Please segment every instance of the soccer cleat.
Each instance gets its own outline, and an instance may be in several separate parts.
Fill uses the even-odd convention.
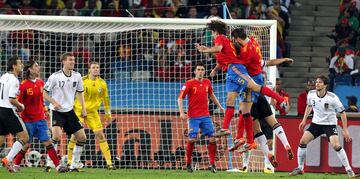
[[[360,177],[360,175],[355,174],[353,171],[354,170],[348,170],[346,171],[349,178],[356,178]]]
[[[236,150],[245,143],[245,139],[243,138],[239,138],[241,139],[235,139],[233,143],[233,146],[228,149],[229,152],[231,152]]]
[[[21,170],[21,169],[20,165],[13,165],[14,172],[20,172]]]
[[[65,173],[69,171],[68,167],[66,166],[64,166],[60,165],[56,167],[57,172],[61,173]]]
[[[213,163],[213,165],[211,165],[207,168],[213,173],[216,173],[216,167]]]
[[[51,171],[51,167],[50,166],[46,166],[44,170],[44,172],[50,172]]]
[[[304,174],[304,171],[298,168],[295,168],[290,174],[289,172],[289,176],[293,176],[302,175]]]
[[[254,142],[250,144],[249,143],[245,143],[242,148],[239,152],[242,153],[250,150],[255,149],[257,148],[257,144],[254,140]]]
[[[216,137],[220,137],[230,135],[230,133],[231,133],[229,129],[221,129],[217,131],[214,136]]]
[[[266,174],[272,174],[275,172],[270,168],[264,168],[263,172]]]
[[[84,170],[80,170],[79,168],[72,168],[74,169],[69,169],[69,172],[75,172],[79,173],[80,172],[84,172]]]
[[[116,168],[112,165],[108,165],[106,166],[107,170],[116,170]]]
[[[10,173],[15,172],[14,168],[13,167],[11,162],[9,161],[8,160],[5,156],[2,160],[2,164],[4,168],[5,166]]]
[[[244,166],[241,170],[240,168],[240,172],[243,173],[247,173],[248,171],[248,170],[247,166]]]
[[[288,160],[292,160],[294,157],[293,151],[292,151],[291,147],[287,145],[285,148],[287,152],[288,158]]]
[[[187,172],[192,173],[193,171],[192,165],[190,164],[188,164],[187,167]]]
[[[278,162],[276,160],[274,155],[270,153],[268,153],[268,159],[274,168],[276,168],[278,166]]]

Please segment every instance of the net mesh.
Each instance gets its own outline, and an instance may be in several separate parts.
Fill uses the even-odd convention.
[[[207,76],[216,64],[214,56],[200,53],[194,47],[194,43],[198,43],[211,46],[212,42],[211,32],[205,29],[206,20],[200,25],[168,24],[140,24],[88,22],[6,21],[1,21],[0,42],[0,56],[2,72],[6,69],[6,61],[8,57],[17,54],[25,61],[36,60],[42,66],[41,76],[45,81],[54,72],[61,68],[60,55],[65,52],[72,52],[76,58],[76,70],[83,75],[87,74],[87,65],[89,61],[96,61],[100,63],[101,72],[100,76],[107,81],[110,98],[113,121],[104,129],[110,148],[113,161],[116,167],[123,168],[170,168],[185,169],[185,152],[187,136],[187,122],[180,119],[177,113],[177,96],[184,82],[192,77],[192,68],[199,60],[206,64]],[[230,155],[227,150],[232,139],[228,138],[220,138],[218,142],[217,159],[216,164],[218,169],[241,168],[241,156],[236,152]],[[93,133],[86,127],[86,132],[88,139],[81,161],[88,167],[105,167],[105,162]],[[245,28],[250,36],[254,36],[261,46],[264,59],[269,59],[270,39],[270,26],[234,26],[229,29],[240,27]],[[193,154],[194,165],[198,169],[206,169],[208,165],[207,147],[208,141],[200,135]],[[225,74],[220,73],[215,77],[211,79],[215,93],[222,105],[225,106],[226,94],[224,82]],[[251,171],[260,171],[263,167],[263,157],[261,152],[254,151],[249,167]],[[222,115],[212,102],[209,106],[215,124],[222,124]],[[64,135],[58,148],[60,155],[66,160],[67,137]],[[45,148],[35,138],[31,150],[46,155]],[[2,149],[9,148],[14,140],[12,137],[8,137]],[[233,135],[235,135],[236,118],[235,116],[232,122]],[[44,156],[38,165],[45,165]],[[99,109],[103,121],[103,110]],[[36,26],[35,30],[29,29]],[[187,102],[183,105],[186,109]]]

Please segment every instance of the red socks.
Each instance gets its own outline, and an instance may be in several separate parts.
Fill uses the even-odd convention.
[[[273,91],[269,88],[265,86],[262,86],[260,92],[260,93],[273,98],[278,102],[281,103],[284,101],[284,98],[280,96],[280,95]]]
[[[245,126],[243,117],[241,113],[239,113],[239,118],[238,122],[237,131],[236,139],[239,139],[243,137],[244,129],[245,131]]]
[[[211,143],[211,141],[208,145],[209,159],[210,165],[214,165],[216,156],[216,152],[217,148],[216,143]]]
[[[251,113],[247,113],[243,115],[243,118],[245,126],[246,135],[247,143],[250,144],[254,142],[253,127],[253,123],[252,118],[250,114]]]
[[[186,150],[186,164],[189,165],[192,163],[192,155],[194,147],[194,143],[192,143],[188,141],[187,143]]]
[[[58,159],[57,153],[54,148],[53,145],[50,145],[45,148],[47,148],[47,152],[49,156],[53,162],[56,168],[60,163],[59,158]]]
[[[234,107],[232,106],[227,106],[225,113],[223,125],[222,124],[222,129],[229,129],[230,124],[234,114]]]
[[[26,151],[20,150],[21,151],[17,154],[15,159],[14,162],[15,165],[20,165],[23,158],[24,158]]]

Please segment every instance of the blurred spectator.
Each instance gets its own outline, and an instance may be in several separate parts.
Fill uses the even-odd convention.
[[[115,17],[117,17],[121,16],[121,13],[119,9],[119,5],[118,1],[113,2],[109,3],[107,9],[103,9],[102,12],[102,16]]]
[[[31,6],[32,1],[30,0],[22,0],[21,3],[22,1],[21,7],[20,5],[19,9],[22,15],[32,15],[35,11],[35,14],[37,9]]]
[[[54,9],[61,10],[65,8],[65,4],[63,0],[46,0],[46,6],[52,8],[50,9]]]
[[[275,9],[278,14],[278,15],[284,22],[283,26],[284,28],[282,35],[283,39],[285,40],[288,33],[288,30],[290,26],[290,18],[288,12],[287,12],[283,10],[282,9],[280,5],[279,1],[275,0],[273,4],[273,8]]]
[[[189,18],[198,18],[197,9],[194,7],[190,7],[188,11],[187,16]]]
[[[78,11],[73,7],[74,3],[74,0],[67,0],[65,5],[65,9],[60,12],[60,16],[76,16],[78,15]]]
[[[349,26],[355,31],[357,31],[359,27],[359,23],[358,19],[356,15],[356,12],[353,12],[355,11],[348,8],[343,12],[345,13],[340,14],[338,19],[338,23],[336,24],[340,24],[341,21],[342,23],[342,19],[347,18],[348,20]]]
[[[100,16],[101,14],[101,1],[99,0],[88,0],[87,2],[87,6],[86,6],[79,11],[79,15],[82,16]]]
[[[273,99],[272,99],[274,104],[275,101],[275,106],[276,110],[280,113],[279,114],[283,116],[287,114],[290,110],[290,98],[288,94],[288,93],[285,92],[282,88],[282,80],[278,78],[276,80],[276,88],[275,88],[277,93],[284,98],[288,105],[287,105],[286,109],[284,109],[279,105],[281,104]]]
[[[187,5],[189,6],[193,6],[196,7],[197,11],[197,16],[201,18],[205,16],[208,11],[208,5],[212,3],[210,3],[211,1],[209,0],[189,0]]]
[[[349,112],[359,112],[359,110],[357,106],[357,98],[354,96],[346,96],[346,98],[348,101],[348,106],[346,110],[344,111]]]
[[[245,11],[245,18],[251,19],[255,19],[255,17],[259,17],[256,19],[266,19],[267,17],[267,9],[269,5],[267,1],[265,0],[251,0],[251,6],[248,6]]]
[[[308,79],[307,84],[304,91],[303,91],[298,95],[297,106],[297,110],[298,116],[303,116],[307,105],[307,94],[310,90],[314,90],[315,88],[315,84],[314,80],[309,80]]]
[[[337,56],[335,56],[331,59],[329,67],[329,72],[330,72],[329,76],[330,82],[329,87],[329,91],[333,91],[334,85],[334,81],[335,77],[340,76],[346,75],[350,75],[351,71],[353,71],[354,67],[354,61],[351,55],[345,55],[345,48],[341,47],[338,49],[339,55]]]
[[[341,24],[337,24],[333,33],[329,35],[326,36],[335,40],[336,45],[332,47],[331,47],[330,51],[331,53],[331,57],[333,57],[338,47],[342,45],[344,43],[348,43],[351,47],[355,47],[356,45],[356,36],[357,32],[353,30],[353,28],[349,26],[349,20],[348,18],[345,18],[341,19]]]
[[[122,44],[124,45],[120,45],[118,51],[119,55],[118,55],[119,57],[116,62],[115,65],[116,72],[117,71],[130,71],[131,69],[131,47],[130,45],[126,45]]]
[[[7,14],[8,15],[15,14],[15,13],[11,7],[10,5],[6,5],[2,8],[0,8],[0,14]]]
[[[208,13],[204,18],[209,18],[216,17],[221,18],[219,14],[219,7],[217,6],[211,6]]]
[[[171,11],[173,12],[175,17],[185,18],[186,16],[187,10],[184,4],[181,0],[169,0],[165,2],[165,7],[167,7],[167,11]]]

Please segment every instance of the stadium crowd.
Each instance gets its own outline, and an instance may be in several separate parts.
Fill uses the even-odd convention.
[[[190,32],[181,31],[178,37],[171,37],[164,31],[137,31],[105,35],[92,34],[88,35],[53,33],[44,33],[29,30],[8,33],[0,32],[0,57],[1,63],[5,63],[6,56],[10,54],[18,54],[25,60],[34,60],[48,62],[45,66],[55,67],[60,63],[53,63],[54,59],[64,52],[70,51],[80,60],[80,64],[87,64],[89,59],[101,57],[104,61],[112,60],[111,72],[108,66],[101,66],[106,74],[111,74],[110,78],[137,79],[141,74],[141,80],[160,81],[175,81],[184,80],[191,76],[191,68],[200,57],[192,44],[201,42],[200,38],[205,37],[207,45],[211,45],[211,35],[204,32],[201,36]],[[196,0],[192,1],[176,0],[140,0],[136,1],[120,0],[14,0],[0,2],[0,14],[44,15],[93,16],[126,17],[132,16],[139,17],[178,18],[199,18],[222,17],[223,9],[220,0]],[[286,42],[291,17],[290,5],[300,5],[292,0],[244,0],[240,1],[228,0],[227,5],[232,19],[274,19],[278,21],[278,35],[277,58],[290,57],[290,44]],[[215,62],[212,56],[207,56],[206,65],[211,65]],[[129,38],[136,35],[137,39]],[[47,71],[45,76],[52,72]],[[129,71],[140,71],[131,73]]]

